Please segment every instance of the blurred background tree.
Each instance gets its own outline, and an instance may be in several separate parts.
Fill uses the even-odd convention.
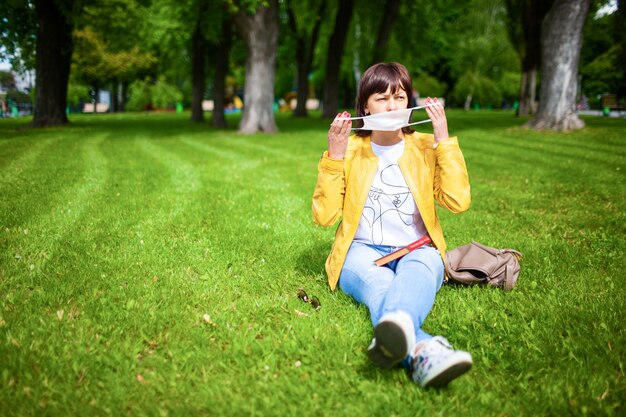
[[[52,0],[48,2],[8,0],[0,4],[0,58],[11,61],[14,70],[37,70],[35,125],[66,123],[65,110],[87,100],[98,101],[100,89],[110,92],[110,111],[157,109],[191,108],[191,120],[204,123],[205,106],[211,110],[213,127],[226,126],[225,112],[244,111],[239,127],[242,132],[275,131],[274,112],[278,108],[308,117],[307,101],[320,104],[322,117],[332,118],[342,108],[352,108],[360,75],[370,64],[380,61],[399,61],[408,67],[413,77],[415,91],[420,100],[428,96],[444,97],[447,106],[469,109],[516,109],[519,115],[532,114],[535,106],[548,98],[547,91],[537,94],[549,71],[541,70],[542,54],[556,55],[557,45],[549,52],[543,51],[540,40],[548,13],[558,0],[386,0],[382,2],[374,0],[270,0],[182,0]],[[572,108],[584,99],[594,108],[600,105],[599,99],[611,94],[624,101],[625,87],[624,6],[615,0],[592,0],[580,28],[582,43],[579,62],[571,71],[577,92],[567,105]],[[43,22],[61,17],[66,20],[54,30],[65,34],[65,46],[45,49],[58,51],[55,59],[48,53],[36,53],[38,43],[52,42],[53,35],[38,34]],[[66,81],[59,70],[70,51],[72,66]],[[567,25],[556,24],[556,33],[562,35]],[[587,0],[571,0],[572,5],[584,5]],[[85,89],[90,89],[92,98],[86,97]]]
[[[521,65],[521,73],[519,91],[519,104],[516,115],[524,116],[534,113],[537,88],[537,79],[541,64],[541,33],[542,23],[547,13],[553,4],[553,0],[504,0],[507,12],[507,26],[509,38],[519,57]]]
[[[66,115],[67,93],[73,47],[73,30],[83,10],[84,2],[79,0],[35,0],[29,1],[7,0],[0,3],[0,38],[3,56],[19,67],[26,69],[34,69],[36,74],[35,108],[34,113],[33,126],[42,127],[62,125],[68,122]]]
[[[527,125],[535,129],[551,129],[561,131],[567,131],[584,127],[584,123],[578,116],[576,112],[576,103],[578,84],[578,74],[580,53],[582,45],[582,32],[590,8],[590,0],[555,0],[542,24],[541,43],[541,66],[542,78],[539,107],[533,118]]]
[[[288,21],[288,27],[294,38],[295,44],[295,58],[297,70],[297,79],[296,83],[297,87],[296,105],[293,114],[298,117],[307,117],[307,101],[310,95],[309,80],[309,76],[313,63],[314,53],[319,37],[320,28],[323,21],[328,1],[326,0],[302,1],[295,5],[293,0],[286,0],[285,2]]]
[[[74,33],[75,45],[72,66],[73,79],[90,86],[94,93],[94,114],[96,111],[101,87],[106,86],[111,90],[111,111],[117,111],[123,108],[126,100],[124,93],[124,84],[138,78],[139,75],[150,69],[156,60],[150,53],[141,52],[137,46],[133,46],[128,50],[121,50],[113,51],[103,40],[103,34],[96,34],[92,27],[88,26]]]
[[[585,95],[592,104],[599,106],[602,95],[614,93],[623,100],[621,106],[626,108],[626,56],[626,26],[624,6],[620,3],[619,8],[613,13],[604,13],[600,11],[604,3],[596,2],[591,5],[592,10],[587,19],[583,34],[583,44],[581,52],[580,76],[580,94]]]
[[[100,90],[105,89],[110,92],[110,112],[123,111],[128,99],[128,87],[133,81],[149,76],[157,62],[154,53],[146,47],[146,43],[137,35],[144,19],[145,8],[139,0],[97,0],[86,4],[74,34],[75,48],[73,58],[71,82],[89,85],[93,93],[94,111],[99,100]]]

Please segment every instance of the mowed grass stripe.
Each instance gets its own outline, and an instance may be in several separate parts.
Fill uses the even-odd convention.
[[[206,217],[219,217],[228,221],[226,233],[215,238],[223,242],[223,249],[232,250],[235,256],[248,256],[253,259],[271,261],[277,257],[286,258],[295,257],[294,263],[301,260],[300,248],[307,245],[307,241],[294,240],[294,232],[312,224],[310,217],[310,190],[303,191],[307,198],[301,198],[302,189],[288,189],[290,178],[293,178],[293,170],[277,170],[273,160],[267,160],[256,152],[251,155],[246,152],[238,158],[237,168],[244,166],[235,175],[221,176],[219,169],[231,170],[221,161],[212,160],[206,168],[207,178],[218,176],[219,182],[206,180],[207,184],[217,184],[222,188],[228,189],[230,183],[238,191],[231,191],[230,204],[221,204],[223,211],[218,213],[207,212]],[[197,154],[195,148],[211,152],[213,147],[203,142],[204,138],[193,138],[199,142],[183,139],[184,143],[191,145],[192,157]],[[285,247],[289,247],[294,250],[282,254],[267,251],[268,242],[284,242]],[[245,175],[251,162],[257,171],[257,175]],[[239,144],[229,143],[235,151],[239,150]],[[177,151],[188,152],[186,148],[177,147]],[[258,246],[250,244],[251,237],[253,241],[259,241]],[[218,193],[211,191],[211,201]],[[212,144],[216,142],[206,140]]]
[[[544,145],[517,140],[503,141],[493,137],[483,138],[469,134],[461,144],[469,168],[475,163],[491,164],[490,169],[481,168],[482,170],[491,174],[500,176],[506,173],[521,174],[521,173],[544,177],[552,172],[566,168],[573,173],[581,174],[580,168],[590,164],[589,154],[582,151],[568,151],[569,146],[553,144],[548,149],[544,149]],[[496,169],[493,164],[497,161],[507,161]]]
[[[123,273],[127,273],[131,268],[132,263],[128,259],[137,259],[137,256],[129,255],[125,247],[128,242],[138,248],[141,240],[133,230],[137,212],[130,212],[127,208],[128,200],[124,200],[124,196],[136,199],[137,183],[133,181],[126,193],[119,186],[120,176],[126,179],[124,170],[135,160],[145,157],[143,153],[137,153],[134,158],[120,159],[120,144],[116,143],[111,149],[108,162],[119,161],[119,166],[112,165],[110,170],[121,175],[111,179],[104,190],[91,193],[90,200],[93,204],[86,208],[82,214],[75,210],[67,213],[62,209],[60,215],[54,213],[40,220],[44,224],[59,218],[77,220],[80,216],[80,221],[75,225],[58,220],[63,226],[65,234],[56,235],[57,243],[63,247],[61,257],[44,251],[45,256],[52,256],[53,261],[49,268],[43,270],[44,275],[51,276],[52,283],[59,278],[55,271],[63,271],[62,277],[80,276],[85,270],[90,279],[75,281],[80,286],[89,286],[97,283],[102,278],[103,284],[107,284],[107,278],[114,275],[106,268],[109,262],[117,263],[121,260],[124,266]],[[69,188],[61,197],[61,202],[72,201],[76,188]],[[84,193],[79,189],[77,195],[81,196],[88,192],[85,188]],[[104,174],[108,170],[100,168],[100,172]],[[93,164],[92,169],[98,169],[98,164]],[[150,213],[142,213],[147,217],[152,217]],[[143,206],[143,202],[139,201],[136,206]],[[94,179],[87,174],[88,179]],[[70,202],[69,206],[76,206]],[[96,278],[95,283],[92,278]]]
[[[132,319],[127,324],[122,337],[111,325],[111,312],[125,308],[130,313],[135,310],[142,311],[142,306],[146,299],[125,290],[124,282],[133,289],[138,284],[127,276],[113,284],[107,282],[109,277],[102,277],[103,284],[97,292],[86,294],[85,300],[75,299],[72,303],[70,293],[65,300],[70,304],[60,301],[51,314],[44,315],[45,321],[54,320],[54,311],[65,311],[65,319],[74,327],[78,326],[73,335],[77,343],[69,343],[67,353],[39,351],[37,356],[45,365],[41,369],[52,384],[61,385],[61,381],[69,379],[80,381],[82,395],[88,399],[90,390],[119,383],[118,376],[108,382],[106,378],[98,378],[97,363],[92,364],[91,355],[99,351],[101,355],[111,355],[123,369],[128,370],[127,379],[131,385],[135,383],[136,353],[144,350],[143,344],[153,339],[164,343],[162,329],[151,331]],[[188,304],[183,300],[189,300],[189,291],[182,297],[175,297],[182,283],[178,282],[161,295],[161,299],[179,303],[183,307]],[[83,270],[73,277],[79,281],[98,285],[94,278],[101,275],[91,275],[87,265],[82,265]],[[73,361],[77,369],[68,375],[55,375],[54,364],[62,365]],[[124,402],[141,399],[132,394],[119,396],[119,391],[117,396],[109,403],[113,406],[123,406]],[[158,311],[150,308],[145,317],[151,319],[148,324],[159,319]],[[99,342],[103,337],[107,340],[118,339],[119,343],[107,347],[101,346]],[[89,309],[95,306],[83,303],[90,297],[96,298],[97,311]],[[35,392],[48,400],[56,392]],[[150,372],[143,371],[148,379],[154,381]],[[126,273],[131,272],[131,278],[136,275],[136,271],[132,271],[126,268]],[[120,248],[117,256],[124,254],[124,248]],[[166,320],[171,320],[177,316],[169,314]],[[30,363],[26,362],[23,368],[26,372]],[[198,316],[188,317],[187,320],[196,320]],[[84,340],[93,340],[93,343],[84,344]],[[129,300],[137,301],[131,307]],[[145,339],[137,336],[145,334]],[[41,343],[33,345],[39,348]],[[161,284],[165,277],[161,276]]]
[[[273,138],[265,138],[256,136],[248,137],[243,136],[241,137],[233,138],[231,143],[235,146],[248,150],[260,157],[270,159],[279,163],[285,164],[300,163],[310,161],[311,153],[310,147],[304,146],[302,138],[297,135],[286,133],[282,133]],[[324,133],[321,133],[319,137],[325,139]]]
[[[236,138],[230,144],[234,151],[240,152],[239,161],[235,169],[236,175],[223,178],[224,183],[219,185],[223,187],[229,182],[236,184],[237,191],[229,197],[235,202],[231,214],[240,214],[232,219],[232,230],[236,232],[234,236],[261,235],[268,241],[281,242],[294,249],[298,249],[307,243],[293,238],[302,227],[309,227],[312,223],[310,215],[310,197],[312,193],[311,178],[301,177],[299,169],[294,172],[293,163],[286,163],[279,155],[269,156],[255,151],[258,147],[252,147],[252,154],[240,146],[243,140]],[[196,142],[184,141],[191,145],[210,152],[210,146],[203,142],[202,146]],[[262,244],[258,250],[262,253],[267,245]],[[250,138],[244,141],[260,141],[260,138]],[[292,251],[281,256],[290,257]],[[250,173],[250,164],[256,172]],[[265,253],[266,257],[273,258],[272,254]],[[231,240],[227,235],[224,240]],[[242,242],[240,237],[235,241]]]
[[[98,146],[102,140],[97,134],[94,138],[77,143],[79,149],[74,149],[70,157],[81,167],[77,181],[65,184],[57,194],[50,196],[49,204],[38,208],[37,212],[19,227],[5,228],[5,233],[10,233],[17,237],[15,244],[8,247],[8,256],[12,253],[16,256],[11,262],[18,262],[25,271],[32,275],[43,269],[50,258],[56,256],[60,246],[67,240],[71,240],[73,234],[83,233],[84,229],[77,228],[76,225],[90,205],[94,196],[100,193],[108,175],[106,162],[99,151]],[[54,167],[44,167],[49,169]]]
[[[87,230],[80,225],[83,215],[89,210],[90,198],[100,192],[107,176],[106,164],[98,148],[102,140],[101,134],[80,142],[78,148],[70,147],[72,156],[84,168],[78,172],[83,180],[65,185],[60,195],[55,196],[51,213],[45,210],[29,220],[24,229],[19,228],[15,249],[23,253],[22,257],[2,264],[11,271],[7,274],[8,282],[13,282],[11,297],[5,300],[13,308],[4,311],[5,317],[20,325],[11,328],[8,335],[15,344],[29,354],[21,357],[11,356],[11,366],[22,369],[23,383],[32,386],[34,376],[29,372],[36,363],[37,372],[41,372],[45,389],[35,388],[35,393],[42,401],[51,402],[63,395],[59,390],[60,384],[75,375],[74,381],[80,380],[81,363],[79,351],[85,348],[83,327],[65,326],[59,321],[62,317],[75,323],[76,317],[83,313],[76,295],[81,294],[90,281],[84,280],[82,274],[65,274],[65,261],[75,268],[80,268],[82,255],[76,256],[72,243],[75,236],[84,234]],[[46,342],[52,333],[68,341],[63,348]],[[36,329],[29,329],[28,323],[35,320],[39,323]],[[66,364],[75,363],[68,369]]]
[[[183,259],[189,259],[189,263],[197,261],[198,253],[206,257],[204,250],[209,249],[208,254],[212,254],[219,247],[224,250],[223,241],[230,238],[232,234],[228,229],[216,234],[213,228],[218,230],[232,222],[236,223],[233,219],[228,217],[230,207],[234,205],[227,196],[216,197],[211,190],[211,181],[215,181],[216,169],[202,165],[195,166],[200,162],[193,159],[188,160],[184,152],[180,152],[181,145],[176,138],[171,143],[166,141],[148,145],[148,141],[140,141],[142,150],[146,152],[146,147],[152,149],[145,153],[161,167],[150,178],[156,188],[146,195],[140,192],[135,194],[151,210],[143,212],[139,221],[127,226],[134,232],[129,233],[129,246],[135,245],[134,249],[125,250],[120,248],[123,257],[126,253],[130,256],[141,249],[156,252],[165,250],[166,256],[161,260],[171,262],[173,267]],[[199,178],[200,184],[199,189],[190,194],[179,188],[186,187],[188,173],[196,168],[198,172],[195,181]],[[190,253],[180,252],[187,244],[191,244],[194,238],[200,239],[204,236],[203,244],[208,248],[197,249]],[[176,165],[164,165],[176,160],[187,168],[177,173]],[[222,176],[218,173],[218,180],[222,186],[229,184],[222,181]],[[141,207],[141,203],[132,202],[133,206]],[[145,246],[139,246],[142,240]],[[195,150],[192,155],[198,155]]]
[[[549,152],[533,149],[525,149],[512,153],[511,147],[506,144],[488,141],[489,145],[485,153],[478,154],[468,152],[466,158],[471,180],[476,180],[472,185],[473,190],[489,194],[489,201],[479,198],[474,200],[481,205],[492,204],[494,198],[498,201],[506,201],[518,208],[534,205],[540,210],[546,212],[548,207],[541,202],[548,200],[553,208],[561,206],[569,206],[571,202],[575,202],[580,194],[595,200],[613,201],[611,211],[617,211],[624,206],[624,199],[613,199],[609,197],[616,193],[624,195],[624,189],[621,170],[615,168],[615,164],[619,164],[620,156],[615,156],[612,161],[601,163],[597,160],[592,162],[581,155],[561,156],[562,146],[552,146],[553,151]],[[527,193],[507,193],[504,186],[507,181],[511,186]],[[511,162],[494,170],[494,162],[505,158]],[[556,181],[545,181],[548,176],[560,180]],[[597,215],[592,211],[591,216]]]
[[[194,196],[200,189],[200,183],[194,167],[177,157],[170,151],[145,139],[132,139],[125,144],[117,144],[108,151],[121,155],[113,150],[121,146],[123,159],[118,158],[113,169],[118,173],[113,179],[114,188],[108,193],[112,196],[109,212],[101,213],[96,228],[101,231],[99,238],[108,254],[106,265],[116,277],[135,270],[145,270],[151,279],[155,270],[149,266],[158,252],[171,247],[176,241],[170,233],[174,235],[179,234],[181,219],[187,215],[190,202],[194,201]],[[168,260],[181,255],[178,251],[172,253],[168,250],[162,260]],[[151,261],[145,262],[137,262],[147,257]],[[119,267],[125,264],[127,271]]]
[[[586,128],[582,131],[568,133],[562,135],[546,134],[526,129],[519,128],[507,130],[501,135],[509,140],[505,141],[497,140],[497,136],[487,136],[479,131],[471,130],[463,133],[460,137],[462,147],[466,154],[466,159],[471,157],[475,148],[483,149],[482,143],[489,143],[503,150],[510,150],[513,158],[520,157],[551,165],[556,161],[567,162],[568,165],[593,162],[596,168],[601,170],[608,168],[607,164],[617,170],[626,158],[626,148],[622,145],[623,139],[616,130]],[[526,158],[525,151],[532,151],[531,158]]]
[[[179,157],[172,148],[176,148],[176,142],[166,145],[160,142],[149,141],[147,138],[139,141],[141,148],[165,167],[170,176],[169,181],[160,192],[164,194],[168,193],[175,198],[168,212],[170,217],[176,217],[183,211],[188,203],[200,189],[201,183],[196,167],[186,160]]]
[[[18,160],[23,153],[33,150],[37,146],[58,136],[58,132],[54,129],[34,129],[27,127],[25,118],[15,119],[0,118],[0,174],[12,162]]]
[[[233,227],[237,229],[237,224],[252,228],[260,228],[264,232],[274,229],[273,225],[278,219],[287,220],[295,213],[300,213],[303,201],[298,195],[294,197],[293,193],[299,194],[300,190],[292,190],[289,184],[289,178],[293,173],[279,173],[273,161],[255,153],[251,155],[246,153],[238,154],[234,150],[230,157],[235,158],[236,163],[231,162],[227,163],[212,160],[207,168],[210,172],[211,181],[207,183],[214,187],[211,193],[217,196],[223,190],[229,190],[227,194],[233,203],[227,205],[228,212],[222,214],[227,217],[232,215]],[[206,143],[186,139],[182,142],[209,155],[214,155],[215,147]]]
[[[38,208],[29,202],[34,194],[40,197],[34,200],[38,206],[46,201],[48,195],[60,186],[57,182],[49,182],[45,170],[51,168],[49,164],[50,156],[57,151],[53,146],[56,139],[51,137],[45,140],[37,141],[24,140],[30,145],[21,145],[22,151],[16,159],[11,159],[12,152],[5,152],[7,163],[0,171],[0,211],[0,226],[11,227],[19,224],[17,217],[27,213],[36,213]],[[76,178],[76,173],[68,172],[68,181]]]
[[[278,153],[265,154],[266,146],[246,146],[254,141],[252,140],[240,141],[237,146],[242,148],[241,144],[246,143],[243,147],[250,149],[245,153],[246,157],[255,161],[257,172],[252,174],[244,173],[245,189],[249,199],[250,215],[248,219],[248,227],[255,227],[256,222],[261,221],[275,232],[288,232],[286,228],[278,224],[284,222],[284,226],[300,227],[310,225],[310,198],[312,194],[312,185],[308,176],[306,180],[302,182],[301,170],[293,167],[297,158],[284,158]],[[307,220],[306,225],[301,222],[303,215]],[[254,151],[250,156],[249,150]]]
[[[578,140],[573,140],[569,143],[564,143],[552,144],[548,147],[541,143],[537,144],[529,141],[517,140],[512,140],[505,143],[494,139],[481,139],[481,144],[489,144],[493,146],[488,149],[498,153],[498,158],[505,158],[511,161],[510,167],[514,168],[521,162],[534,164],[537,169],[547,168],[553,170],[556,166],[560,169],[567,167],[572,173],[583,174],[588,174],[587,170],[597,172],[600,166],[604,168],[609,166],[617,164],[621,156],[618,154],[607,157],[604,155],[599,155],[592,151],[584,149],[578,149]]]
[[[217,141],[212,138],[194,137],[192,138],[184,137],[180,139],[182,143],[191,147],[205,154],[206,162],[213,170],[221,170],[231,174],[223,179],[227,180],[237,172],[256,169],[259,163],[258,159],[249,157],[242,152],[233,141],[227,142],[223,142]]]
[[[46,138],[37,138],[39,139],[25,138],[0,141],[3,146],[0,150],[0,187],[5,187],[9,181],[14,182],[28,170],[34,163],[39,155],[56,139],[50,135]]]

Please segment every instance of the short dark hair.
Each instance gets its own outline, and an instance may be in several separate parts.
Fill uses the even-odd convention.
[[[366,115],[365,108],[368,100],[371,95],[379,93],[385,93],[390,86],[393,95],[400,89],[405,91],[407,95],[407,106],[411,106],[413,101],[413,91],[411,77],[406,67],[396,62],[390,63],[378,63],[368,68],[363,74],[359,83],[358,88],[355,107],[356,112],[356,116],[361,117]],[[366,130],[356,129],[356,135],[362,137],[371,135],[371,130]],[[415,131],[409,127],[405,127],[401,129],[405,133],[412,133]]]

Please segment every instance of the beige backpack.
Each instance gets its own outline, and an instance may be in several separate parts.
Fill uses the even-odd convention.
[[[506,290],[511,290],[515,285],[520,272],[519,260],[523,257],[519,251],[511,249],[499,249],[486,246],[476,242],[472,242],[447,252],[445,258],[445,272],[451,282],[467,285],[478,284],[488,284]]]

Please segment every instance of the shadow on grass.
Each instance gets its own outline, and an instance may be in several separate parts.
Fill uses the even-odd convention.
[[[307,275],[325,275],[325,265],[326,259],[330,251],[330,247],[327,242],[313,242],[312,244],[299,254],[297,261],[296,270],[301,273]]]
[[[390,369],[382,369],[375,364],[368,358],[361,366],[356,369],[356,373],[365,380],[378,384],[382,383],[391,384],[398,379],[406,378],[406,385],[413,384],[411,376],[406,368],[401,365],[398,365]],[[365,350],[362,355],[366,355]]]

